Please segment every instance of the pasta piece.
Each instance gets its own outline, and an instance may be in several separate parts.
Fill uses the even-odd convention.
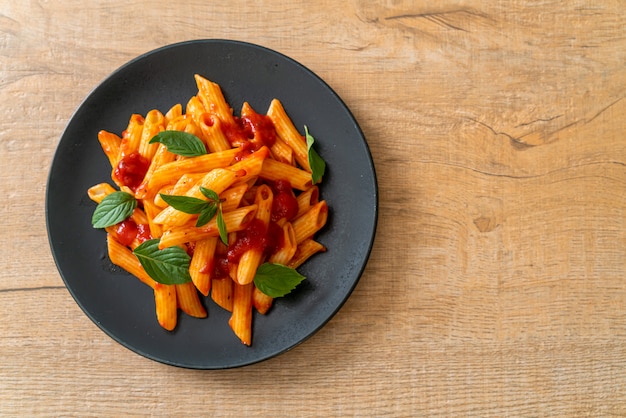
[[[217,115],[222,121],[228,124],[234,124],[234,119],[232,109],[226,101],[219,85],[197,74],[194,76],[199,91],[198,96],[202,102],[207,112]]]
[[[312,178],[310,173],[296,167],[271,159],[266,159],[263,164],[263,166],[259,176],[268,180],[275,181],[283,179],[287,179],[290,183],[292,188],[304,191],[312,186]]]
[[[326,248],[322,244],[311,239],[307,239],[300,243],[294,256],[287,265],[287,266],[295,269],[302,265],[306,261],[312,256],[317,253],[326,251]]]
[[[282,238],[283,244],[277,251],[270,255],[268,261],[274,263],[286,265],[293,257],[297,250],[297,245],[295,233],[292,224],[286,221],[282,226],[283,237]]]
[[[155,306],[156,314],[158,322],[164,329],[171,331],[176,327],[177,321],[177,304],[176,285],[167,285],[159,283],[156,283],[154,290]]]
[[[202,187],[212,190],[218,195],[231,186],[236,179],[236,173],[226,169],[222,169],[218,168],[213,170],[208,173],[195,185],[188,190],[185,196],[205,200],[206,199],[201,190]],[[181,226],[185,224],[196,215],[185,213],[178,210],[170,206],[163,210],[155,217],[154,222],[158,224],[164,224],[170,227],[177,226]]]
[[[228,212],[233,210],[239,207],[246,192],[249,188],[248,183],[240,183],[242,184],[237,184],[231,187],[220,194],[220,197],[222,201],[222,208],[223,212]]]
[[[319,202],[319,188],[314,185],[308,189],[298,195],[296,199],[298,204],[298,211],[296,215],[296,218],[301,216],[308,211],[315,205]]]
[[[228,169],[237,173],[239,178],[238,181],[245,182],[257,177],[261,172],[265,161],[269,155],[269,149],[264,146],[257,151],[245,157],[238,162],[231,165]]]
[[[196,241],[210,237],[219,237],[219,232],[215,216],[211,221],[202,227],[188,226],[180,227],[165,231],[160,239],[159,248],[161,249],[190,242]],[[228,232],[235,232],[244,229],[254,218],[257,209],[257,205],[250,205],[223,214],[223,218]]]
[[[148,112],[144,120],[143,128],[139,145],[138,151],[145,159],[152,160],[156,152],[159,144],[150,144],[150,140],[157,134],[165,129],[165,118],[163,114],[154,108]]]
[[[196,242],[192,258],[190,263],[189,272],[195,286],[204,296],[208,296],[212,281],[211,281],[214,264],[215,251],[218,241],[218,237],[210,237]]]
[[[179,117],[182,115],[182,105],[179,103],[170,108],[166,113],[165,116],[165,123],[166,129],[170,122],[170,121]]]
[[[106,183],[100,183],[93,186],[88,189],[88,195],[91,200],[99,204],[107,195],[116,191],[110,184]]]
[[[112,133],[102,130],[98,134],[98,139],[103,150],[103,151],[109,160],[111,168],[115,168],[119,164],[120,150],[122,139],[118,136]]]
[[[306,239],[311,237],[324,226],[327,220],[328,212],[328,207],[326,201],[323,200],[314,205],[310,210],[292,222],[297,244],[299,244]]]
[[[293,149],[295,160],[305,171],[312,172],[308,161],[308,151],[306,143],[302,136],[295,127],[283,108],[282,103],[277,99],[273,99],[267,112],[267,116],[272,120],[279,138]]]
[[[273,298],[265,294],[259,290],[255,287],[253,291],[252,303],[254,307],[259,313],[264,315],[268,312],[271,307],[273,303]]]
[[[197,123],[206,138],[208,149],[212,152],[224,151],[233,148],[225,135],[222,127],[223,122],[218,117],[212,117],[210,113],[204,112]]]
[[[233,301],[233,306],[231,318],[229,320],[229,325],[233,331],[240,339],[243,344],[250,346],[252,341],[252,333],[251,329],[252,323],[252,298],[255,284],[251,283],[243,285],[234,282]]]
[[[140,199],[150,198],[148,195],[147,187],[150,179],[153,175],[156,169],[167,163],[172,162],[176,159],[176,155],[169,152],[166,146],[162,144],[157,144],[157,149],[151,161],[143,181],[137,188],[135,191],[135,196]]]
[[[243,253],[240,258],[237,269],[236,278],[238,283],[244,285],[252,282],[256,273],[257,268],[261,263],[264,251],[260,248],[251,248]],[[255,219],[259,221],[259,228],[263,231],[268,231],[273,199],[273,194],[271,188],[266,185],[262,185],[257,189],[255,203],[258,208],[255,215]]]
[[[133,114],[130,119],[127,127],[122,137],[122,141],[120,147],[120,155],[118,159],[125,155],[128,155],[134,152],[138,152],[140,145],[143,131],[144,117],[138,114]]]
[[[181,310],[192,317],[201,318],[207,317],[207,311],[200,301],[197,290],[193,282],[187,282],[187,283],[175,285],[176,289],[177,303]]]
[[[107,250],[111,262],[136,277],[145,284],[154,289],[157,283],[152,279],[144,269],[139,261],[129,248],[118,242],[111,234],[107,234]]]
[[[183,159],[171,162],[163,165],[157,169],[149,180],[148,189],[155,192],[165,185],[176,183],[184,173],[189,174],[202,173],[206,173],[216,168],[221,168],[228,167],[233,161],[239,150],[235,149],[212,153],[196,157]]]
[[[232,312],[233,308],[233,289],[234,283],[230,277],[223,277],[221,278],[213,278],[211,288],[211,298],[217,305],[230,312]]]

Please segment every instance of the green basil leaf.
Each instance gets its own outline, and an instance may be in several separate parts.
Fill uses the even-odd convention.
[[[272,263],[263,263],[257,270],[254,280],[255,285],[260,291],[269,296],[274,298],[284,296],[289,293],[299,284],[307,278],[296,271],[296,270],[280,264]]]
[[[313,147],[315,140],[313,136],[308,132],[308,127],[304,125],[307,147],[309,164],[311,168],[312,172],[312,181],[314,185],[320,182],[325,172],[326,164],[324,160],[318,154]]]
[[[169,195],[165,194],[160,194],[160,196],[167,204],[171,206],[175,209],[188,214],[197,214],[202,212],[210,203],[202,199],[186,196]]]
[[[227,231],[225,222],[223,218],[222,211],[220,206],[218,210],[216,222],[218,227],[219,234],[222,242],[226,245],[228,245],[228,231]]]
[[[180,131],[165,130],[154,136],[150,141],[150,143],[161,143],[165,145],[169,152],[182,156],[189,157],[193,157],[206,154],[206,148],[203,142],[196,136],[192,134]]]
[[[200,213],[200,214],[197,220],[196,227],[200,227],[208,223],[215,215],[217,211],[217,205],[212,203],[209,203]]]
[[[214,191],[201,186],[200,190],[204,196],[213,201],[217,203],[220,199],[218,194]]]
[[[97,206],[92,216],[92,224],[94,228],[105,228],[116,224],[131,216],[134,210],[137,206],[137,201],[131,194],[120,191],[116,191],[106,196]]]
[[[146,272],[156,281],[163,284],[183,284],[192,280],[189,273],[190,257],[185,250],[177,246],[169,247],[161,250],[158,248],[159,242],[158,238],[145,241],[132,252],[136,255]]]

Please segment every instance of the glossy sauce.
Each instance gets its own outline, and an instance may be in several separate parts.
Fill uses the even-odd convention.
[[[268,116],[259,114],[250,109],[243,117],[234,117],[235,124],[221,124],[222,130],[231,145],[241,149],[235,159],[239,161],[264,146],[272,147],[276,141],[276,131],[272,121]]]
[[[145,224],[138,224],[130,218],[129,218],[115,225],[115,231],[119,242],[126,246],[130,246],[136,237],[140,243],[142,243],[152,238],[151,237],[149,226]]]
[[[126,186],[135,191],[142,182],[149,167],[150,163],[147,159],[142,156],[137,152],[134,152],[122,157],[114,171],[114,176],[121,184]]]

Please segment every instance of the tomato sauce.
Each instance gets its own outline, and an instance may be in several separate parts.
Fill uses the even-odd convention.
[[[147,159],[137,152],[134,152],[123,156],[115,169],[113,174],[118,181],[132,190],[135,191],[142,182],[149,167],[150,163]]]
[[[148,224],[137,224],[133,219],[129,218],[115,225],[115,231],[119,242],[126,246],[130,246],[136,237],[140,243],[144,242],[152,238]]]
[[[274,194],[271,215],[271,221],[276,222],[285,217],[289,221],[293,219],[298,213],[298,204],[295,196],[290,184],[287,180],[278,180],[273,183],[272,187]]]
[[[268,116],[257,113],[250,109],[243,117],[234,117],[234,124],[221,124],[223,133],[229,142],[233,147],[240,148],[240,152],[235,158],[237,162],[264,146],[272,147],[276,141],[277,136],[275,128],[272,121]]]

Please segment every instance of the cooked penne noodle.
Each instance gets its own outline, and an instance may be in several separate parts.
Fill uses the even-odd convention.
[[[158,323],[165,329],[169,331],[173,330],[176,326],[177,322],[177,304],[176,285],[168,285],[157,283],[154,288],[155,307]]]
[[[262,261],[263,255],[263,250],[259,248],[253,248],[246,251],[242,254],[237,267],[236,279],[238,283],[244,285],[252,282],[258,268]],[[266,185],[261,185],[256,191],[255,205],[257,205],[257,210],[254,218],[260,223],[260,228],[264,231],[268,230],[271,213],[273,198],[273,194],[271,188]]]
[[[317,253],[326,251],[326,248],[322,244],[311,239],[306,239],[298,245],[297,251],[287,265],[289,267],[296,269],[312,256]]]
[[[144,283],[154,289],[157,283],[152,279],[144,269],[139,261],[129,248],[118,242],[111,234],[107,234],[107,249],[109,257],[112,263],[125,270],[136,277]]]
[[[295,159],[300,166],[306,171],[311,172],[311,170],[308,159],[308,151],[306,143],[302,136],[295,127],[283,108],[282,103],[277,99],[273,99],[267,111],[267,115],[272,121],[275,127],[278,137],[293,149]]]
[[[181,310],[192,317],[201,318],[207,317],[207,312],[205,308],[202,304],[198,296],[198,293],[193,282],[187,282],[187,283],[175,285],[176,289],[176,294],[178,306]]]
[[[222,128],[222,120],[216,117],[212,117],[210,113],[206,112],[199,117],[198,125],[202,131],[206,139],[208,148],[212,152],[224,151],[232,148],[232,147],[225,134]]]
[[[165,129],[165,118],[163,114],[157,110],[153,109],[148,112],[144,120],[143,128],[138,150],[141,155],[146,159],[151,160],[156,152],[159,144],[150,144],[150,140],[161,131]]]
[[[171,162],[163,165],[157,169],[149,180],[148,188],[154,190],[158,190],[165,185],[176,183],[184,173],[190,174],[199,173],[206,173],[216,168],[221,168],[228,167],[233,161],[239,150],[235,149],[212,153],[196,157],[183,159]]]
[[[217,305],[230,312],[232,312],[233,308],[233,288],[234,284],[233,280],[229,277],[224,277],[220,278],[213,278],[211,286],[211,298]]]
[[[308,211],[315,205],[319,202],[319,188],[314,185],[309,188],[301,193],[297,196],[298,210],[296,218],[301,216]]]
[[[252,302],[254,307],[259,313],[264,315],[268,312],[271,307],[273,303],[273,298],[265,294],[259,290],[254,286],[253,293]]]
[[[297,244],[299,244],[306,239],[311,237],[324,226],[327,220],[328,212],[328,207],[326,201],[323,200],[314,205],[310,210],[292,222]]]
[[[131,153],[139,151],[143,130],[144,120],[143,116],[137,114],[133,114],[130,119],[127,127],[124,133],[120,147],[120,155],[117,160],[122,156],[131,154]]]
[[[122,138],[112,133],[103,130],[98,133],[98,139],[103,150],[103,151],[109,160],[112,169],[118,165],[120,153]]]
[[[242,183],[234,185],[220,194],[220,198],[222,199],[222,211],[227,212],[231,211],[239,207],[246,192],[249,188],[248,183]]]
[[[270,255],[268,261],[274,263],[286,265],[292,259],[295,254],[297,249],[297,245],[295,233],[292,224],[286,221],[282,226],[282,230],[283,234],[282,239],[283,244],[277,251]]]
[[[234,333],[240,338],[241,342],[248,346],[251,345],[252,331],[251,333],[252,317],[252,298],[255,284],[251,283],[243,285],[234,282],[233,299],[233,306],[232,313],[229,324]]]
[[[238,181],[242,182],[246,182],[260,175],[265,161],[269,155],[269,149],[263,145],[259,150],[235,163],[228,167],[228,169],[237,173],[238,175]]]
[[[166,113],[164,116],[165,116],[165,123],[166,129],[170,122],[170,121],[181,116],[182,116],[182,105],[179,103],[170,108]]]
[[[210,237],[205,239],[197,241],[196,242],[192,258],[191,259],[189,270],[190,275],[195,286],[204,296],[208,296],[209,291],[211,287],[212,278],[212,274],[214,267],[214,260],[215,252],[218,241],[218,237]]]
[[[206,198],[201,191],[202,187],[212,190],[218,195],[231,186],[236,179],[236,173],[226,169],[217,168],[208,173],[195,185],[188,190],[185,196],[206,200]],[[168,227],[181,226],[185,224],[196,215],[185,213],[175,209],[170,206],[159,213],[154,219],[154,223],[167,225]]]
[[[156,144],[157,148],[142,182],[138,187],[135,192],[135,196],[140,199],[149,198],[147,189],[149,180],[153,175],[157,168],[161,167],[162,165],[166,164],[175,160],[176,156],[168,151],[166,146],[162,144]]]
[[[219,237],[219,231],[215,218],[208,223],[202,227],[188,226],[180,227],[165,231],[160,239],[159,248],[163,249],[169,247],[199,240],[211,237]],[[257,209],[257,205],[250,205],[223,214],[223,218],[228,232],[235,232],[244,229],[253,219]]]
[[[199,91],[198,96],[204,105],[206,111],[216,115],[223,121],[227,123],[234,123],[234,120],[231,108],[226,101],[219,85],[197,74],[195,76],[196,83]]]
[[[292,187],[301,191],[305,191],[312,186],[312,181],[311,174],[303,170],[285,163],[280,162],[272,159],[265,159],[259,176],[268,180],[275,181],[285,179],[289,181]]]
[[[88,189],[88,195],[91,200],[99,204],[107,195],[116,191],[110,184],[106,183],[100,183],[93,186]]]

